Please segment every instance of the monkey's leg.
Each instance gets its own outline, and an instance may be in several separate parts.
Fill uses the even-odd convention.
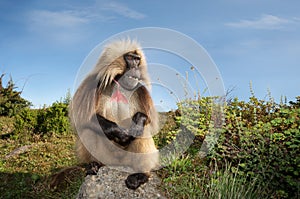
[[[132,118],[132,124],[129,131],[130,131],[130,134],[132,134],[136,136],[139,136],[143,134],[145,124],[146,124],[148,117],[144,114],[140,112],[137,112]],[[150,175],[151,174],[145,173],[135,173],[130,175],[129,175],[125,181],[127,187],[134,190],[138,188],[141,185],[147,182]]]
[[[114,141],[119,144],[123,146],[127,146],[133,139],[134,141],[134,136],[128,134],[127,130],[124,129],[120,127],[115,123],[109,120],[108,120],[102,116],[97,114],[97,118],[100,125],[104,133],[107,137],[109,139]]]
[[[136,189],[141,185],[147,182],[149,178],[150,174],[146,173],[135,173],[130,175],[129,175],[125,181],[126,185],[129,189],[133,189],[134,190]]]

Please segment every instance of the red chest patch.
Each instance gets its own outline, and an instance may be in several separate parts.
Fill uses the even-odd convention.
[[[119,90],[118,88],[112,95],[111,98],[111,100],[116,102],[119,103],[123,103],[128,104],[128,100],[127,100],[126,96],[123,95]]]
[[[121,93],[119,88],[120,86],[118,82],[114,80],[117,85],[117,89],[113,92],[111,97],[111,101],[119,103],[123,103],[128,104],[128,101],[125,95]]]

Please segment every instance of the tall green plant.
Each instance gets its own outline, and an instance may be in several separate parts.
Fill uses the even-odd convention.
[[[15,115],[21,110],[25,108],[30,106],[31,104],[30,102],[21,97],[21,91],[16,91],[16,87],[17,88],[13,82],[12,78],[10,78],[10,79],[5,87],[3,85],[3,77],[6,75],[2,74],[0,77],[0,116],[7,116],[11,117]]]

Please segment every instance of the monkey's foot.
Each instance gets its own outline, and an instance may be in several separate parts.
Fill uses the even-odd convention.
[[[101,166],[102,168],[103,164],[96,162],[92,162],[88,164],[86,171],[86,175],[97,175],[97,173]]]
[[[134,190],[136,189],[141,185],[147,182],[149,178],[149,175],[148,175],[144,173],[136,173],[129,175],[125,181],[126,185],[129,189],[133,189]]]

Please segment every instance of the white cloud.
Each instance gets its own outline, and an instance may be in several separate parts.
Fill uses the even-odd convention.
[[[65,11],[58,11],[38,10],[34,10],[29,14],[29,18],[31,22],[35,25],[42,26],[66,27],[74,27],[78,25],[84,24],[88,22],[88,18],[85,18],[87,17],[81,15],[81,14],[74,11],[67,10]]]
[[[130,8],[125,5],[115,2],[109,2],[98,1],[94,5],[85,7],[73,7],[58,11],[42,10],[32,10],[27,15],[32,28],[34,26],[39,28],[42,27],[61,27],[70,28],[90,23],[91,22],[102,22],[109,21],[116,18],[113,14],[114,13],[126,18],[133,19],[144,19],[145,15]]]
[[[28,29],[34,37],[38,36],[44,39],[52,44],[75,44],[85,39],[85,30],[83,26],[88,24],[91,20],[91,16],[85,12],[72,9],[58,10],[54,11],[46,10],[42,10],[36,9],[38,10],[32,10],[27,13],[27,24]]]
[[[87,34],[90,34],[89,30],[92,24],[93,25],[96,23],[106,23],[121,17],[129,19],[143,19],[145,15],[132,9],[125,5],[115,2],[109,2],[100,0],[96,1],[90,5],[84,7],[74,6],[66,6],[59,10],[39,9],[31,10],[26,13],[26,20],[25,22],[29,31],[38,35],[44,37],[53,41],[68,43],[75,43],[85,39]]]
[[[260,29],[280,29],[284,27],[285,25],[297,22],[297,20],[293,19],[287,19],[272,15],[267,15],[265,14],[260,17],[260,18],[252,20],[241,20],[238,22],[232,22],[224,24],[231,27],[240,28]]]
[[[101,8],[108,10],[116,13],[124,17],[130,18],[133,19],[141,19],[145,18],[145,16],[144,14],[134,10],[130,8],[125,5],[115,2],[110,2],[106,4]]]

